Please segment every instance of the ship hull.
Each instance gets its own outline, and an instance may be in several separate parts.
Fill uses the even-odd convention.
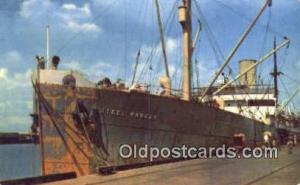
[[[263,133],[271,128],[262,123],[245,117],[211,107],[204,104],[184,101],[176,98],[159,96],[138,92],[128,92],[111,89],[85,88],[78,87],[74,88],[67,86],[41,84],[38,88],[39,95],[37,102],[39,102],[41,111],[40,120],[42,124],[42,137],[45,172],[46,174],[76,171],[78,175],[84,175],[95,172],[96,167],[103,166],[127,165],[148,162],[149,158],[133,158],[125,159],[120,157],[119,150],[121,145],[124,144],[142,146],[146,145],[160,148],[186,145],[187,146],[203,147],[212,146],[232,145],[232,137],[237,132],[245,134],[246,138],[246,145],[253,146],[263,142]],[[98,119],[92,118],[91,113],[98,113]]]

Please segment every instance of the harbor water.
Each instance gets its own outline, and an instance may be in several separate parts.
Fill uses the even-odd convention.
[[[39,149],[40,151],[39,145],[35,144],[9,144],[7,145],[0,145],[0,181],[11,179],[22,178],[27,177],[31,177],[40,175],[40,156]]]

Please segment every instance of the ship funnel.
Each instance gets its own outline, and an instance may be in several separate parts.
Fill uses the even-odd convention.
[[[171,94],[171,82],[169,78],[165,76],[162,76],[162,78],[161,76],[159,80],[160,84],[160,85],[163,89],[162,93],[160,94],[163,95],[170,96]]]
[[[241,76],[240,81],[241,85],[245,85],[251,88],[255,87],[257,83],[256,74],[256,67],[255,67],[243,75]],[[244,72],[251,66],[257,62],[256,60],[248,59],[244,60],[239,61],[239,71],[241,75]]]

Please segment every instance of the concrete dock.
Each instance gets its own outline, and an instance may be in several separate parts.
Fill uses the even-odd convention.
[[[140,185],[140,184],[147,185],[166,185],[170,184],[175,185],[181,185],[185,184],[192,185],[260,185],[296,185],[300,184],[300,146],[298,146],[293,149],[293,154],[288,154],[287,149],[286,148],[282,148],[277,159],[198,159],[185,161],[181,162],[171,163],[154,166],[117,172],[116,174],[106,176],[96,175],[92,175],[81,177],[74,179],[51,183],[47,183],[47,185],[135,185],[133,184]]]

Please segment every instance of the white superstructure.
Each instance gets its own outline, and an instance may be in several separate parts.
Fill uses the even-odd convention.
[[[236,86],[221,93],[217,95],[213,96],[213,98],[219,105],[221,109],[245,116],[254,119],[265,122],[267,124],[269,124],[269,116],[275,114],[275,110],[276,108],[275,104],[276,100],[274,96],[274,89],[272,88],[243,88],[243,86]]]

